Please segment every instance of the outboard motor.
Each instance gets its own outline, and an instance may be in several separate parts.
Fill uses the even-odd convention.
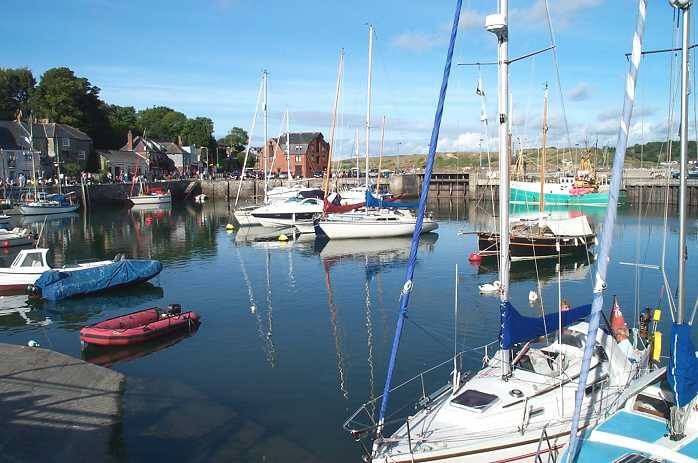
[[[42,292],[40,288],[35,285],[31,284],[26,287],[26,292],[29,297],[33,299],[41,299],[42,295]]]
[[[169,304],[168,307],[167,314],[171,316],[178,315],[182,312],[180,304]]]

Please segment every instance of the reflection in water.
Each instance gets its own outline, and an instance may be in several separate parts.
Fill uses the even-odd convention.
[[[131,361],[139,358],[144,357],[172,346],[187,338],[196,334],[199,324],[193,324],[181,331],[146,342],[130,346],[113,347],[90,345],[81,351],[81,358],[84,360],[94,364],[107,367],[118,363]]]
[[[271,276],[270,268],[271,264],[271,255],[268,249],[267,251],[266,256],[266,275],[267,293],[266,297],[267,307],[267,329],[265,338],[267,357],[267,359],[273,368],[276,364],[276,350],[273,341],[273,304]]]
[[[346,386],[344,357],[342,345],[342,333],[338,326],[337,308],[334,299],[331,280],[329,264],[323,260],[323,266],[325,277],[325,281],[327,293],[327,302],[330,313],[330,320],[333,336],[335,343],[337,370],[338,370],[339,388],[345,400],[349,399],[349,394]]]

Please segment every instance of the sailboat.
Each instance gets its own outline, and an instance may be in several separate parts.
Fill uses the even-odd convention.
[[[681,122],[680,126],[681,158],[679,194],[679,206],[678,281],[676,308],[671,329],[669,367],[658,369],[632,383],[604,421],[578,436],[576,430],[581,412],[577,402],[572,427],[573,436],[560,461],[584,463],[601,461],[634,462],[664,462],[685,463],[698,461],[698,358],[691,336],[692,316],[687,318],[685,301],[687,188],[688,168],[688,90],[689,35],[691,0],[671,0],[671,5],[681,11],[683,17]],[[626,94],[626,105],[623,116],[622,132],[626,131],[632,110],[636,76],[640,62],[640,47],[633,49],[630,73],[626,87],[630,92]],[[579,381],[578,403],[587,382],[591,353],[586,351]],[[641,45],[647,5],[647,0],[640,0],[636,38]],[[594,310],[586,339],[597,335],[600,313]],[[613,233],[613,214],[608,214],[609,236]],[[603,282],[605,269],[600,267],[598,278]],[[625,145],[616,150],[616,158],[625,151]],[[656,348],[661,351],[661,337],[655,340]],[[595,295],[595,303],[603,297],[599,290]],[[623,170],[615,170],[614,176]]]
[[[343,202],[360,206],[365,205],[365,209],[359,210],[349,213],[328,213],[328,207],[325,208],[326,215],[317,221],[315,229],[317,234],[321,234],[331,239],[365,238],[407,236],[412,234],[417,227],[418,219],[416,215],[410,211],[415,205],[396,202],[384,202],[371,191],[369,180],[369,159],[371,112],[371,96],[373,41],[374,31],[373,26],[369,24],[367,104],[365,127],[365,185],[356,187],[347,192],[340,193]],[[423,217],[420,226],[424,233],[436,230],[439,224],[431,217]],[[357,141],[354,146],[359,146]]]
[[[546,145],[548,126],[547,127],[548,91],[546,84],[544,95],[543,126],[543,138],[540,165],[540,176],[538,202],[540,215],[531,219],[523,219],[513,224],[510,233],[510,255],[512,260],[551,258],[560,255],[587,254],[596,241],[596,237],[585,214],[565,219],[554,219],[545,214],[546,197],[543,193],[545,189]],[[470,261],[476,261],[480,258],[499,255],[499,234],[491,232],[479,232],[478,237],[478,251],[470,256]]]
[[[538,317],[524,316],[517,311],[509,299],[509,165],[507,153],[508,85],[508,0],[499,0],[499,13],[487,16],[485,28],[497,36],[499,56],[499,184],[499,229],[502,238],[499,269],[501,330],[498,339],[489,345],[498,349],[491,357],[485,346],[484,366],[478,372],[466,373],[460,367],[462,353],[393,387],[392,380],[412,289],[416,284],[414,270],[420,233],[421,220],[415,231],[403,289],[400,296],[400,307],[384,390],[377,415],[371,412],[376,404],[368,401],[346,421],[344,427],[357,441],[373,440],[369,446],[363,445],[367,461],[384,462],[448,461],[454,462],[509,461],[534,461],[544,430],[549,453],[559,448],[568,440],[573,407],[572,401],[585,347],[597,353],[592,359],[591,382],[581,400],[584,419],[580,426],[592,425],[604,409],[618,397],[623,387],[648,364],[648,351],[638,344],[624,350],[612,336],[602,332],[588,342],[585,337],[589,325],[581,320],[589,314],[591,305],[583,305]],[[462,1],[458,0],[421,193],[418,219],[424,218],[427,199]],[[412,387],[420,391],[415,404],[396,407],[388,414],[390,396],[407,394]],[[426,384],[435,384],[429,376],[439,372],[445,376],[443,386],[429,393]]]

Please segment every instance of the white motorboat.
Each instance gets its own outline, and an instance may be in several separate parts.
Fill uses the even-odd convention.
[[[291,186],[279,186],[272,188],[267,191],[267,204],[282,202],[298,196],[307,197],[313,196],[318,197],[322,196],[322,191],[317,188],[307,187],[303,187],[299,185],[295,185]]]
[[[25,246],[34,244],[35,236],[29,229],[17,227],[9,230],[0,227],[0,248],[5,248],[17,246]]]
[[[142,193],[138,195],[133,196],[129,196],[128,200],[134,205],[157,204],[164,204],[171,203],[171,193],[169,190],[165,192],[161,190],[152,190],[147,193]]]
[[[317,216],[323,212],[323,200],[316,198],[299,198],[294,197],[280,203],[273,203],[256,209],[251,212],[252,217],[259,221],[260,225],[267,227],[285,227],[294,226],[300,222],[312,222]]]
[[[366,197],[367,187],[365,186],[357,186],[340,192],[341,202],[342,205],[356,204],[364,202]]]
[[[330,239],[369,238],[405,236],[413,234],[415,229],[417,219],[414,214],[406,210],[399,210],[381,209],[376,211],[358,211],[342,214],[330,214],[325,218],[320,220],[317,225],[323,234]],[[422,233],[432,232],[438,228],[438,223],[430,217],[425,217],[423,221]]]
[[[48,265],[47,258],[48,249],[42,248],[35,248],[21,250],[10,266],[5,268],[0,268],[0,294],[20,291],[24,291],[28,285],[34,284],[43,272],[53,269]],[[113,260],[105,260],[92,262],[82,263],[61,267],[60,270],[67,272],[89,268],[93,268],[112,264]]]
[[[259,208],[256,204],[252,206],[247,206],[238,208],[237,207],[233,213],[233,215],[239,226],[252,226],[261,225],[258,219],[252,216],[253,211]]]

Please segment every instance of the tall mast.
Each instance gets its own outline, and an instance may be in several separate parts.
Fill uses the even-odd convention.
[[[356,167],[357,171],[356,176],[356,182],[358,186],[359,178],[359,174],[360,170],[359,165],[359,130],[360,129],[356,128],[355,133],[355,141],[354,145],[355,145]]]
[[[29,123],[30,131],[29,129],[30,143],[30,148],[32,159],[32,171],[34,186],[35,200],[38,200],[38,184],[36,175],[35,160],[33,138],[33,117],[29,117]],[[59,177],[59,194],[60,192],[60,175]]]
[[[378,194],[380,189],[381,175],[382,164],[382,160],[384,148],[384,135],[386,123],[386,117],[385,115],[382,117],[381,134],[379,152],[378,176],[376,183],[376,194]]]
[[[264,160],[263,164],[264,172],[264,198],[265,204],[267,201],[267,194],[268,184],[267,173],[268,151],[268,113],[267,109],[268,83],[268,75],[266,70],[263,71],[264,89],[263,111],[264,119],[264,148],[263,152]]]
[[[323,183],[324,199],[328,196],[330,191],[331,175],[332,165],[331,165],[334,152],[335,137],[337,118],[337,114],[341,90],[341,83],[343,78],[344,58],[344,49],[340,49],[339,61],[338,68],[335,97],[333,107],[331,121],[330,131],[329,150],[325,178]]]
[[[369,24],[369,38],[368,61],[368,74],[367,97],[366,124],[365,128],[366,132],[365,137],[365,176],[366,188],[368,188],[369,182],[369,156],[370,134],[371,104],[371,94],[372,72],[373,37],[373,26]]]
[[[290,156],[290,131],[289,112],[287,107],[286,114],[286,152],[287,164],[288,182],[290,187],[292,181],[291,165]]]
[[[544,187],[545,183],[546,154],[546,147],[548,126],[547,123],[548,99],[548,89],[547,83],[544,92],[543,128],[542,149],[540,163],[540,194],[539,203],[540,213],[544,212],[544,203],[545,205],[544,197],[545,191]]]
[[[688,106],[689,54],[688,50],[690,35],[690,0],[674,3],[683,10],[682,49],[681,114],[680,135],[681,139],[680,150],[680,161],[679,210],[679,221],[680,225],[679,232],[678,293],[676,324],[683,324],[685,316],[685,267],[687,255],[686,248],[686,205],[688,146]]]
[[[499,0],[499,14],[488,15],[486,19],[486,29],[497,36],[498,44],[498,70],[499,154],[499,235],[500,239],[499,246],[499,280],[501,284],[500,297],[502,306],[508,302],[509,278],[509,198],[510,194],[509,181],[510,163],[508,145],[508,99],[509,95],[508,82],[508,0]],[[501,369],[502,378],[508,378],[511,371],[509,350],[502,350]]]

